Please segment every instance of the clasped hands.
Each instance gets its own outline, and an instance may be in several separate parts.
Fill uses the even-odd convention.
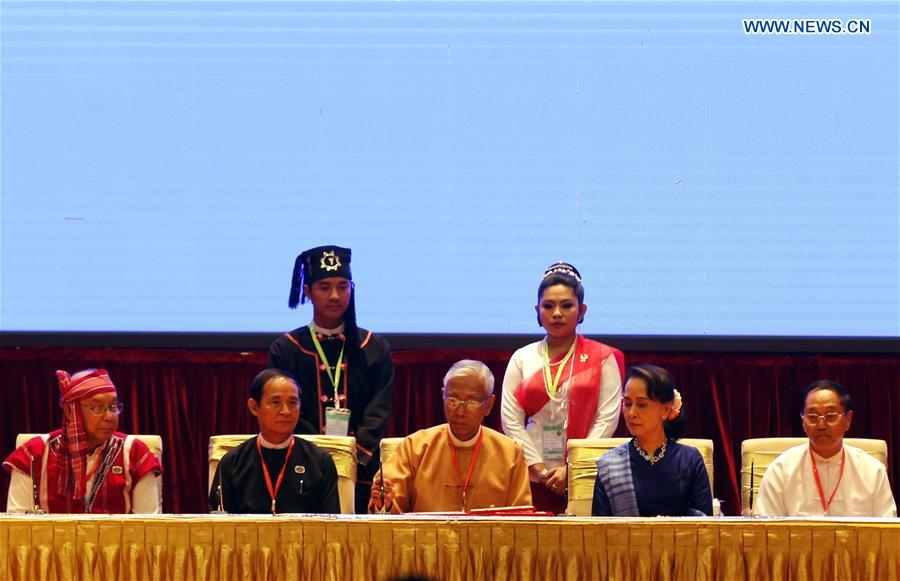
[[[566,495],[566,466],[562,465],[555,468],[548,469],[541,463],[529,467],[532,473],[547,489],[556,494],[562,496]]]

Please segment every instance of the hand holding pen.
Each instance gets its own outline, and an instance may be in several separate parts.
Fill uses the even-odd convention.
[[[394,494],[393,484],[391,480],[383,477],[382,473],[380,469],[373,481],[369,505],[369,512],[381,513],[390,512],[393,504]]]

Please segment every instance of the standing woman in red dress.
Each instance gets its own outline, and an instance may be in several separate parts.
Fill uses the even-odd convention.
[[[568,439],[610,437],[618,425],[621,396],[623,356],[619,350],[577,334],[577,326],[583,321],[587,311],[580,272],[569,263],[558,262],[545,271],[538,289],[537,319],[547,334],[542,340],[522,347],[513,354],[504,377],[501,405],[501,415],[504,433],[522,443],[529,472],[534,504],[538,509],[559,513],[566,509],[566,443]]]

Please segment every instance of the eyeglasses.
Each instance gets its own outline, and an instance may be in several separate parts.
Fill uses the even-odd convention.
[[[292,410],[300,408],[300,404],[299,400],[289,400],[285,402],[279,401],[268,401],[263,404],[263,406],[269,409],[274,410],[280,410],[286,405],[288,409]]]
[[[114,415],[119,415],[124,408],[124,403],[118,402],[109,406],[97,405],[83,405],[82,409],[88,410],[92,414],[96,416],[102,416],[108,412]]]
[[[835,425],[845,414],[836,412],[830,412],[823,415],[815,413],[807,413],[801,414],[803,421],[810,426],[817,426],[820,420],[824,420],[827,425]]]
[[[464,405],[469,410],[475,410],[482,406],[489,398],[482,400],[464,400],[451,396],[445,396],[444,400],[450,409],[456,409]]]

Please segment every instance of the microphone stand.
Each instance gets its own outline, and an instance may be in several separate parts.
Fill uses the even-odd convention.
[[[218,499],[218,503],[217,514],[225,514],[223,497],[222,478],[221,474],[221,470],[219,470],[219,475],[217,487]]]
[[[39,515],[45,515],[48,513],[40,507],[39,493],[33,472],[33,461],[29,463],[29,474],[32,484],[32,508],[26,512],[26,514]]]
[[[380,457],[378,462],[380,463],[378,473],[379,477],[379,484],[380,500],[381,506],[379,510],[379,514],[385,514],[387,511],[385,504],[385,494],[383,472],[383,466],[380,462]]]
[[[749,493],[748,509],[749,515],[753,514],[754,488],[754,471],[755,464],[753,460],[751,460],[750,488]]]

